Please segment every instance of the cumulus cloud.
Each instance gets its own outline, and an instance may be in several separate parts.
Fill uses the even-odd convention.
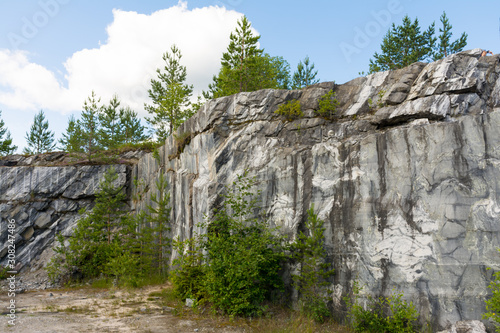
[[[213,6],[188,10],[186,2],[180,1],[176,6],[157,11],[149,15],[113,9],[113,22],[106,28],[108,39],[97,48],[79,50],[64,62],[66,83],[58,82],[55,74],[42,66],[30,62],[26,52],[18,51],[0,50],[0,103],[12,108],[33,110],[48,109],[66,113],[79,109],[85,99],[93,89],[106,103],[113,94],[117,94],[124,104],[128,105],[144,116],[143,105],[149,101],[147,91],[150,86],[150,80],[156,76],[156,68],[163,68],[162,54],[170,49],[172,44],[176,44],[182,53],[181,63],[187,67],[187,83],[194,85],[196,94],[207,88],[214,74],[218,72],[221,56],[227,47],[230,35],[242,14],[222,7]]]

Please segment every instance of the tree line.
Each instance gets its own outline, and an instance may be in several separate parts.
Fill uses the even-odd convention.
[[[149,116],[145,118],[150,128],[149,132],[141,123],[136,112],[127,107],[120,107],[119,96],[114,96],[107,105],[100,105],[100,99],[93,91],[84,103],[80,118],[70,117],[65,132],[59,142],[58,148],[69,153],[84,153],[89,160],[100,151],[114,149],[123,145],[151,141],[153,136],[158,143],[164,142],[184,121],[190,117],[208,100],[238,93],[270,88],[275,89],[300,89],[319,82],[318,72],[308,56],[299,62],[295,71],[292,75],[289,64],[282,56],[272,56],[257,46],[261,36],[253,33],[248,19],[244,15],[237,23],[237,27],[230,35],[230,43],[221,58],[221,66],[218,74],[213,76],[212,81],[196,102],[192,103],[193,85],[186,84],[187,68],[181,64],[182,54],[177,45],[172,45],[170,50],[163,54],[164,67],[156,69],[156,78],[151,80],[151,88],[147,91],[152,103],[143,105]],[[393,23],[383,39],[380,52],[375,52],[369,63],[369,74],[380,71],[399,69],[418,61],[435,61],[454,53],[462,51],[467,43],[467,33],[462,33],[459,39],[452,41],[452,26],[444,12],[440,18],[442,26],[437,37],[434,22],[423,32],[417,18],[413,22],[407,15],[403,19],[402,24],[397,26]],[[23,149],[23,154],[35,154],[53,151],[56,147],[54,133],[49,130],[42,110],[34,118],[33,124],[26,134],[27,147]],[[17,151],[10,134],[1,118],[0,111],[0,155],[8,155]]]

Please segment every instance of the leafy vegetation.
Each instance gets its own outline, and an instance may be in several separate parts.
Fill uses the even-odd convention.
[[[305,224],[308,234],[307,235],[300,231],[295,242],[291,244],[290,249],[292,254],[292,258],[298,263],[298,274],[293,275],[293,283],[299,294],[299,303],[301,311],[306,315],[318,322],[324,322],[330,315],[330,311],[327,306],[328,299],[327,295],[329,291],[325,288],[329,285],[328,278],[334,274],[334,270],[329,269],[329,264],[324,262],[326,257],[326,252],[324,248],[324,232],[323,221],[318,218],[314,212],[314,208],[312,205],[308,212],[308,218]]]
[[[221,61],[221,67],[217,76],[213,76],[213,82],[209,84],[208,91],[202,93],[206,99],[211,99],[230,95],[241,92],[252,91],[269,88],[286,89],[290,88],[290,70],[288,62],[281,57],[273,57],[258,48],[258,42],[261,36],[255,36],[251,30],[251,23],[244,15],[238,22],[235,31],[230,34],[230,42],[226,52],[224,52]]]
[[[381,53],[375,53],[369,64],[369,73],[388,70],[393,70],[405,67],[415,62],[421,61],[438,60],[447,55],[461,51],[466,46],[467,40],[467,34],[463,33],[460,39],[454,42],[450,40],[452,33],[450,24],[444,12],[440,19],[444,27],[439,30],[441,34],[437,37],[434,36],[435,32],[435,23],[432,23],[426,30],[422,32],[417,18],[412,22],[410,18],[406,15],[403,19],[402,25],[397,26],[393,23],[391,28],[385,36],[381,45]],[[435,46],[438,39],[439,43]]]
[[[343,298],[346,303],[349,311],[348,316],[352,328],[357,332],[385,332],[389,333],[408,332],[418,332],[417,322],[418,314],[415,307],[412,302],[408,303],[402,299],[403,295],[402,293],[392,295],[388,297],[380,297],[376,298],[368,296],[366,307],[358,303],[359,294],[361,290],[356,280],[354,282],[352,296]]]
[[[185,83],[187,76],[187,71],[185,66],[181,65],[180,61],[182,57],[180,50],[175,45],[171,45],[171,52],[164,53],[163,58],[165,65],[163,71],[157,68],[157,80],[151,79],[151,89],[148,90],[149,96],[151,98],[153,105],[149,105],[145,104],[145,108],[151,116],[145,119],[156,129],[156,134],[158,142],[164,142],[168,136],[172,134],[182,123],[193,114],[189,108],[190,103],[189,98],[192,96],[193,86]]]
[[[297,70],[294,73],[292,79],[292,89],[300,89],[319,82],[319,79],[315,78],[319,72],[314,70],[314,63],[310,64],[310,61],[307,55],[303,62],[301,60],[297,66]]]
[[[275,234],[275,230],[271,229],[264,220],[252,217],[257,208],[257,200],[251,189],[255,181],[244,174],[239,176],[232,186],[233,190],[227,188],[220,209],[214,212],[213,217],[201,223],[199,227],[207,229],[207,234],[198,236],[198,249],[190,252],[185,251],[193,246],[193,240],[187,240],[183,243],[176,241],[176,249],[183,255],[176,261],[179,265],[173,274],[174,287],[178,294],[184,297],[191,295],[197,299],[202,298],[210,303],[214,308],[232,316],[237,315],[261,315],[264,310],[263,301],[270,298],[272,291],[283,288],[283,282],[279,274],[282,261],[284,257],[282,245],[283,239]],[[192,280],[202,282],[202,285],[193,285]]]
[[[17,148],[17,146],[13,145],[12,142],[11,134],[10,133],[6,127],[4,121],[0,118],[0,156],[3,156],[12,154]],[[0,116],[1,116],[1,110],[0,112]]]
[[[486,310],[487,312],[483,314],[483,319],[490,319],[495,324],[495,328],[496,332],[500,332],[500,271],[498,271],[493,273],[493,279],[490,283],[488,287],[492,294],[491,298],[487,299],[485,303],[486,303]],[[500,252],[500,249],[497,250]]]
[[[144,144],[147,146],[152,144],[145,133],[146,129],[141,124],[136,112],[127,107],[123,108],[119,106],[121,103],[117,96],[113,96],[108,105],[100,105],[100,99],[93,91],[84,104],[80,119],[70,116],[66,131],[59,141],[63,150],[72,153],[80,153],[85,154],[89,162],[98,159],[102,159],[104,155],[103,151],[111,152],[120,150],[125,146],[133,146],[140,147]]]
[[[111,166],[100,183],[100,190],[96,195],[95,204],[91,211],[83,210],[79,212],[82,218],[78,220],[76,227],[66,246],[64,237],[60,233],[57,237],[59,244],[56,250],[57,255],[53,257],[47,268],[49,276],[52,280],[74,276],[78,276],[85,279],[102,277],[106,279],[110,278],[118,284],[137,286],[141,279],[149,279],[153,276],[166,277],[167,270],[166,266],[170,245],[169,230],[170,226],[169,217],[169,196],[166,191],[167,185],[164,178],[160,177],[156,185],[157,194],[151,197],[152,205],[148,206],[146,212],[134,217],[130,216],[125,208],[125,195],[123,186],[115,186],[118,176]]]
[[[49,131],[48,127],[49,127],[48,121],[46,121],[42,109],[34,118],[34,122],[31,127],[29,132],[26,133],[26,138],[28,146],[24,148],[23,153],[28,154],[37,154],[52,151],[55,147],[54,132]]]
[[[278,108],[274,113],[285,117],[287,121],[292,121],[296,119],[304,116],[303,111],[302,112],[300,101],[296,100],[291,100],[284,104],[281,104]]]
[[[320,98],[319,103],[319,109],[315,111],[316,114],[326,119],[332,119],[335,113],[339,103],[337,99],[336,98],[336,93],[331,90],[329,92]]]

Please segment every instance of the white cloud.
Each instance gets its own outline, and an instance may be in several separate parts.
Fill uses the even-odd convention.
[[[114,20],[107,28],[108,39],[97,48],[91,49],[84,49],[75,53],[65,62],[67,86],[58,81],[55,74],[42,66],[30,62],[26,52],[18,51],[0,50],[0,103],[14,109],[25,109],[29,110],[50,109],[65,114],[79,109],[92,89],[107,102],[112,95],[116,93],[124,103],[144,115],[143,106],[148,100],[147,90],[150,86],[150,79],[156,76],[155,70],[159,67],[163,68],[162,54],[170,49],[172,44],[176,44],[181,51],[183,56],[181,63],[187,67],[187,83],[194,85],[196,95],[206,88],[219,69],[221,56],[227,47],[230,32],[235,29],[237,21],[243,14],[221,7],[213,6],[188,10],[186,2],[180,1],[177,5],[148,15],[113,9]]]

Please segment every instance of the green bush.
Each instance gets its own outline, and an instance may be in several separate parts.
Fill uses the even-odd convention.
[[[171,272],[170,279],[174,288],[174,294],[181,299],[184,300],[188,298],[199,300],[203,297],[204,289],[203,290],[206,268],[202,263],[203,258],[197,237],[195,238],[191,238],[180,242],[178,238],[173,241],[173,247],[179,255],[173,262],[174,267],[177,267]]]
[[[492,297],[485,301],[486,305],[486,310],[487,312],[483,314],[483,319],[489,319],[493,321],[495,325],[496,332],[500,332],[500,271],[493,273],[493,279],[490,283],[488,287],[492,293]],[[500,249],[497,250],[500,251]]]
[[[177,267],[170,275],[177,295],[183,298],[202,298],[212,304],[214,308],[232,316],[239,315],[261,315],[265,309],[263,302],[268,299],[273,291],[284,288],[280,273],[284,252],[282,247],[283,237],[274,235],[276,230],[270,228],[265,221],[249,217],[257,210],[257,199],[250,190],[256,180],[247,178],[246,173],[239,176],[233,184],[234,192],[227,186],[220,209],[214,211],[213,217],[197,225],[207,231],[206,234],[182,242],[174,241],[174,247],[180,255],[175,262]]]
[[[272,230],[263,219],[257,219],[249,217],[257,208],[257,197],[250,191],[256,179],[249,179],[245,174],[239,175],[233,184],[234,192],[228,188],[221,208],[216,211],[210,222],[206,221],[200,225],[208,230],[203,240],[202,247],[207,254],[207,268],[204,286],[209,301],[217,308],[230,315],[261,315],[264,309],[262,305],[263,301],[268,298],[273,290],[282,289],[283,283],[280,275],[281,263],[284,258],[282,246],[282,238],[273,233],[277,230]]]
[[[308,211],[308,218],[305,225],[308,231],[308,236],[299,231],[297,239],[290,247],[292,257],[299,265],[299,273],[292,276],[294,287],[298,290],[300,299],[299,300],[300,310],[309,317],[320,323],[330,316],[330,312],[327,306],[328,299],[325,295],[326,288],[329,284],[327,279],[335,272],[329,268],[329,264],[325,263],[326,252],[323,246],[324,240],[324,232],[323,221],[318,218],[314,211],[314,205]]]
[[[284,116],[288,121],[292,121],[296,119],[304,116],[300,103],[298,100],[292,100],[284,104],[281,104],[278,108],[274,113],[280,115]]]
[[[326,119],[332,119],[335,113],[339,103],[337,99],[336,98],[336,93],[331,90],[329,92],[320,98],[319,103],[319,109],[315,111],[317,115]]]
[[[353,292],[352,299],[349,297],[343,297],[346,303],[349,311],[348,316],[352,328],[357,332],[384,332],[389,333],[408,332],[417,332],[417,324],[418,314],[412,302],[408,303],[402,299],[403,294],[394,294],[388,297],[380,297],[376,298],[369,296],[366,308],[358,303],[358,297],[361,289],[356,281],[353,286]]]

